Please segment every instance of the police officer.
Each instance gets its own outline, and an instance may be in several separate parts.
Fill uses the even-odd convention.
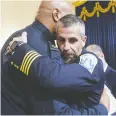
[[[55,24],[58,20],[60,18],[66,14],[71,13],[72,13],[72,4],[70,4],[64,1],[60,2],[56,0],[52,0],[50,1],[42,1],[38,11],[34,22],[30,25],[21,30],[16,32],[11,35],[4,45],[1,52],[2,52],[2,66],[5,64],[7,64],[7,57],[4,56],[4,55],[6,48],[11,40],[15,37],[20,36],[23,31],[26,31],[28,34],[28,44],[38,51],[40,53],[43,55],[49,54],[48,44],[48,40],[52,42],[54,45],[54,28]],[[7,70],[8,71],[7,67],[6,65],[5,70],[2,71],[3,78],[2,79],[2,114],[45,114],[43,113],[50,114],[55,114],[53,113],[52,102],[54,101],[47,101],[47,100],[43,102],[42,101],[38,103],[38,100],[32,97],[33,96],[28,93],[28,90],[26,94],[25,91],[24,93],[25,89],[29,90],[28,85],[29,87],[31,81],[29,82],[26,81],[25,78],[19,78],[21,83],[17,82],[17,77],[13,72],[13,75],[11,76],[7,75],[8,72],[3,72]],[[45,108],[47,107],[49,111],[46,111]],[[20,92],[22,91],[23,89],[23,92]]]
[[[110,109],[109,114],[116,114],[113,112],[116,112],[116,98],[115,100],[116,96],[116,92],[114,88],[116,87],[116,71],[113,69],[106,63],[104,54],[100,46],[99,46],[95,44],[92,44],[86,47],[88,48],[85,49],[88,49],[86,50],[94,53],[103,61],[104,67],[104,71],[106,75],[106,82],[105,80],[106,87],[108,90],[108,94],[110,97]]]
[[[111,91],[115,98],[116,98],[116,92],[115,87],[116,89],[116,70],[113,69],[106,63],[104,54],[101,48],[99,48],[101,47],[95,44],[93,44],[88,46],[87,45],[87,49],[86,47],[87,51],[90,51],[96,54],[103,62],[104,66],[104,70],[107,76],[106,77],[106,84]]]
[[[82,78],[82,79],[79,78],[75,81],[73,80],[72,82],[71,79],[70,75],[68,75],[68,74],[70,74],[70,72],[67,74],[67,75],[65,73],[62,73],[62,69],[61,72],[59,72],[61,75],[59,75],[59,76],[57,75],[58,73],[56,71],[57,71],[58,68],[60,67],[57,67],[58,65],[46,65],[46,63],[49,64],[50,62],[48,62],[49,61],[49,58],[47,60],[45,60],[46,62],[40,62],[40,66],[39,69],[41,73],[39,73],[43,77],[39,79],[38,77],[39,80],[41,85],[43,84],[45,85],[45,87],[47,86],[49,88],[50,87],[51,88],[51,85],[50,85],[52,83],[52,86],[55,86],[55,87],[62,87],[59,89],[64,88],[69,90],[72,89],[70,86],[67,86],[68,83],[67,82],[69,81],[70,84],[70,80],[73,84],[72,85],[76,85],[78,83],[78,85],[74,87],[78,90],[79,90],[79,83],[80,83],[79,79],[83,81],[83,84],[86,84],[87,86],[86,87],[88,86],[91,86],[92,83],[88,83],[88,85],[86,83],[85,81],[86,81],[86,79],[85,80]],[[33,72],[34,69],[36,70],[37,68],[36,66],[37,66],[36,62],[34,63],[34,60],[40,56],[40,55],[36,53],[37,52],[29,51],[29,53],[26,54],[27,55],[23,54],[23,51],[21,56],[21,58],[23,55],[25,55],[25,58],[23,60],[22,64],[20,63],[21,59],[20,59],[20,55],[19,55],[19,62],[18,65],[15,64],[16,62],[14,59],[13,62],[11,62],[11,65],[17,69],[19,69],[19,67],[18,67],[20,65],[21,66],[20,69],[24,73],[28,76],[29,75],[35,74]],[[75,70],[73,71],[74,72],[73,75],[75,76],[76,75],[78,74],[79,76],[76,76],[76,77],[81,77],[82,76],[82,77],[84,76],[85,79],[85,76],[87,77],[89,77],[89,76],[91,77],[89,73],[85,71],[85,68],[84,71],[85,71],[85,76],[82,74],[79,75],[79,73],[77,72],[78,70]],[[55,75],[51,76],[52,73],[51,74],[49,73],[49,71],[51,71],[52,69],[56,68],[56,71],[55,72],[53,72],[53,74],[55,74]],[[48,71],[45,72],[45,71],[41,68],[40,67],[43,67],[45,65],[46,67],[48,67]],[[72,67],[70,69],[72,69],[72,67],[75,68],[80,66],[77,66],[77,64],[76,65],[75,64],[74,65],[72,65]],[[43,74],[45,73],[47,76],[45,76],[46,79],[48,80],[43,80],[44,77],[44,75],[42,75],[42,72]],[[99,79],[93,79],[91,81],[96,83],[96,81],[98,81]],[[56,79],[55,81],[52,82],[51,80],[52,80],[52,77],[54,78],[54,76],[56,76],[55,80]],[[32,63],[34,63],[35,65],[34,69],[32,67],[33,64]],[[53,50],[58,50],[54,48],[52,46],[51,49],[53,49]],[[67,69],[69,69],[69,68],[67,68],[67,66],[65,67],[66,68],[66,71],[70,71],[70,70],[67,70]],[[81,67],[79,69],[81,69],[83,71],[83,68]],[[33,78],[35,76],[36,77],[37,75],[33,75]],[[55,58],[51,55],[51,58]],[[66,78],[63,78],[63,75],[64,77],[66,76]],[[64,81],[59,79],[64,79]],[[86,90],[86,88],[84,87],[84,90]],[[102,70],[102,69],[99,68],[100,69],[99,71]],[[93,72],[93,69],[91,70],[92,72],[91,73]],[[17,55],[13,57],[17,57]],[[26,65],[26,61],[28,62]],[[68,78],[67,76],[69,76],[70,78]],[[33,56],[30,58],[30,56]],[[57,62],[57,60],[54,61]],[[34,72],[38,74],[37,72]],[[60,82],[57,82],[57,81],[60,81]],[[46,82],[48,81],[49,83]],[[60,56],[58,58],[60,58]],[[50,74],[49,76],[48,74]],[[54,84],[53,82],[55,82]],[[55,84],[57,85],[55,86]],[[81,90],[83,89],[81,88]],[[96,58],[95,59],[97,60]],[[59,62],[62,63],[62,62]],[[95,73],[93,74],[94,75]],[[51,79],[50,76],[51,76]],[[84,85],[81,85],[84,86]],[[58,54],[58,55],[60,55]],[[28,62],[28,61],[30,61]],[[29,63],[29,62],[31,62]],[[27,69],[26,68],[27,67]],[[86,67],[86,68],[88,68]],[[45,68],[45,69],[47,69]],[[81,71],[79,70],[79,71]],[[32,72],[32,74],[31,73]],[[100,77],[98,76],[98,77]],[[67,81],[65,82],[65,81]],[[57,83],[59,83],[57,84]],[[58,85],[58,84],[60,84]],[[65,84],[63,85],[63,84]],[[66,87],[68,87],[66,88]],[[85,41],[84,41],[85,42]],[[27,49],[28,50],[28,49]],[[56,55],[57,55],[57,54]],[[28,65],[29,65],[29,66]],[[71,66],[71,65],[70,65]],[[96,65],[95,66],[96,66]],[[49,66],[49,67],[48,67]],[[78,69],[78,68],[77,68]],[[48,73],[47,73],[48,72]],[[56,73],[55,73],[56,72]],[[57,76],[58,76],[58,77]],[[49,78],[48,78],[49,77]],[[61,78],[62,77],[62,78]],[[91,79],[91,78],[90,78]],[[51,82],[50,81],[51,81]],[[58,107],[57,107],[58,108]],[[102,110],[103,110],[103,109]]]
[[[58,46],[62,54],[63,58],[66,64],[67,63],[77,62],[77,56],[79,59],[79,63],[80,65],[84,67],[91,73],[93,77],[88,78],[88,74],[85,75],[86,80],[93,81],[92,83],[88,81],[88,83],[83,81],[83,85],[79,84],[77,85],[76,83],[77,89],[76,87],[77,91],[73,92],[74,90],[70,91],[72,92],[70,99],[67,98],[69,98],[70,94],[65,97],[65,99],[69,99],[68,100],[68,102],[75,103],[79,102],[79,107],[90,107],[99,104],[100,99],[104,86],[104,81],[103,74],[104,74],[102,66],[100,63],[99,59],[98,59],[92,54],[86,52],[83,47],[84,47],[86,39],[85,32],[85,26],[82,20],[81,20],[74,15],[70,14],[63,17],[58,21],[56,29]],[[33,56],[33,58],[27,58],[31,51],[27,53],[26,53],[25,57],[26,57],[23,61],[20,66],[21,71],[27,75],[32,75],[34,71],[33,77],[41,77],[43,78],[39,80],[43,82],[41,83],[45,86],[53,88],[61,89],[62,92],[64,88],[67,89],[69,94],[70,87],[68,86],[63,86],[64,82],[68,84],[69,79],[74,83],[71,83],[71,85],[74,89],[76,80],[73,80],[73,77],[77,76],[75,73],[75,69],[77,74],[77,71],[78,70],[80,74],[85,74],[85,69],[80,69],[79,65],[77,70],[77,64],[76,63],[76,67],[73,65],[72,69],[68,68],[67,67],[62,65],[59,68],[58,64],[59,62],[57,52],[53,52],[53,50],[57,51],[57,49],[56,49],[51,46],[51,55],[52,63],[47,59],[43,58],[39,58],[39,64],[36,59],[36,64],[34,63],[35,65],[31,66],[32,63],[39,55]],[[20,57],[18,57],[19,61],[19,62],[17,62],[13,60],[16,56],[10,61],[16,63],[20,63]],[[80,84],[83,79],[83,75],[80,80],[78,75],[78,77],[78,79],[77,79]],[[24,62],[26,62],[26,60],[30,60],[31,64],[29,63],[25,65]],[[72,78],[67,75],[71,73],[72,71],[73,75]],[[53,64],[54,59],[56,59],[57,64]],[[35,69],[35,68],[37,64],[40,70]],[[27,65],[29,65],[28,70],[26,70]],[[63,72],[67,72],[65,75],[61,73]],[[66,76],[66,78],[65,78],[61,76]],[[66,92],[64,90],[64,92],[66,96]],[[94,86],[94,83],[98,83],[96,84]],[[62,60],[60,63],[62,64]],[[47,71],[47,67],[49,68]],[[82,54],[81,55],[81,56],[78,55]],[[83,95],[86,94],[86,96]],[[62,68],[64,67],[65,69]],[[34,69],[36,70],[35,72]],[[73,69],[74,71],[71,70]]]

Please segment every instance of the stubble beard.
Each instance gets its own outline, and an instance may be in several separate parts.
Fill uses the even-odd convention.
[[[76,63],[77,62],[77,58],[79,58],[75,55],[74,55],[71,57],[64,57],[62,53],[62,57],[65,64],[69,64]]]

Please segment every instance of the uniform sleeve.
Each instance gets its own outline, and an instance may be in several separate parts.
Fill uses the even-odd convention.
[[[69,64],[64,65],[61,61],[60,52],[56,50],[54,50],[56,54],[54,55],[57,56],[51,59],[47,56],[42,56],[38,53],[33,50],[28,44],[23,44],[22,46],[17,49],[16,50],[12,56],[11,59],[11,65],[19,70],[27,76],[31,76],[32,78],[37,79],[37,80],[40,84],[41,85],[45,87],[57,90],[64,91],[78,92],[87,91],[91,89],[93,84],[96,84],[100,79],[102,75],[100,72],[102,72],[103,68],[101,67],[99,67],[99,63],[97,63],[96,67],[93,69],[96,70],[91,73],[83,66],[77,63]]]
[[[107,110],[105,106],[101,104],[94,106],[90,108],[82,108],[78,110],[76,109],[71,108],[71,107],[66,104],[62,103],[64,102],[54,101],[55,106],[54,104],[55,115],[108,115],[108,114]]]
[[[106,71],[106,84],[111,91],[115,98],[116,98],[116,88],[115,90],[116,86],[116,70],[112,69],[109,65]]]
[[[108,115],[108,112],[105,106],[101,104],[97,105],[91,108],[83,109],[84,108],[80,109],[81,115]]]

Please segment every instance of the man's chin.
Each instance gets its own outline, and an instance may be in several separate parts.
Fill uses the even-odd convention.
[[[65,64],[69,64],[74,63],[77,61],[77,57],[76,56],[74,57],[64,57],[64,59],[63,59]]]

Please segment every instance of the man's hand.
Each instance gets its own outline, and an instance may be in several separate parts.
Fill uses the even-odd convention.
[[[8,47],[7,47],[5,55],[11,54],[16,47],[17,46],[17,42],[27,43],[27,32],[23,32],[21,36],[19,37],[12,38],[14,39],[11,41],[10,42]],[[21,46],[21,43],[20,44]]]
[[[100,104],[103,104],[107,109],[109,113],[110,107],[110,100],[108,94],[107,88],[104,87],[103,93],[102,93],[100,101]]]

